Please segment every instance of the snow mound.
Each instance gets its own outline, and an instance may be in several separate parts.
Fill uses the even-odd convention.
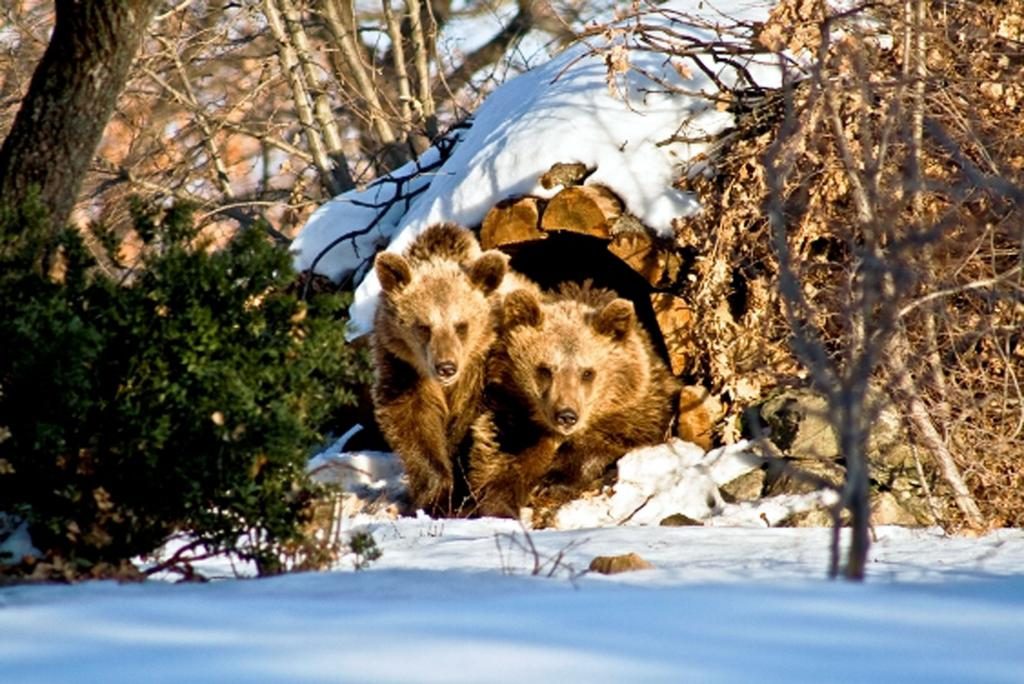
[[[322,453],[310,461],[307,467],[308,472],[320,483],[338,485],[343,491],[367,498],[376,498],[385,497],[391,501],[396,501],[405,493],[401,461],[391,452],[362,451],[354,452]]]
[[[707,452],[692,444],[676,439],[666,444],[634,450],[618,461],[618,480],[610,492],[571,502],[556,512],[554,527],[558,529],[573,529],[622,525],[658,525],[669,516],[680,515],[708,526],[766,527],[777,524],[792,514],[835,503],[835,494],[830,492],[815,492],[804,495],[784,495],[755,501],[732,504],[725,502],[718,487],[760,466],[763,459],[751,452],[749,443],[744,441]]]
[[[402,463],[396,454],[389,452],[367,451],[346,452],[345,448],[350,438],[362,429],[362,425],[356,425],[324,450],[312,457],[307,463],[307,471],[314,481],[336,487],[341,491],[340,525],[345,528],[354,516],[362,516],[371,520],[393,519],[397,514],[397,503],[405,497],[407,484]]]

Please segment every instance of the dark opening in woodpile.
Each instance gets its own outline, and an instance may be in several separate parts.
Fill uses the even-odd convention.
[[[551,232],[542,239],[499,246],[510,255],[512,268],[533,280],[546,290],[554,290],[560,283],[592,281],[594,285],[611,289],[634,303],[638,319],[645,326],[660,355],[668,362],[668,351],[652,305],[652,290],[651,285],[608,249],[608,241],[592,236],[569,232]]]

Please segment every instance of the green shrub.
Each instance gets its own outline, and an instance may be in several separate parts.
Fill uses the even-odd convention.
[[[371,533],[363,531],[352,533],[348,544],[348,548],[354,555],[354,566],[356,570],[362,570],[368,568],[371,564],[382,556],[382,552]]]
[[[225,551],[256,562],[264,573],[279,571],[281,554],[309,541],[304,528],[313,489],[303,473],[309,450],[322,439],[322,431],[355,403],[358,385],[369,380],[369,361],[344,341],[346,301],[338,295],[320,295],[306,303],[287,291],[294,279],[289,256],[256,228],[243,231],[225,247],[213,249],[195,234],[190,210],[178,207],[159,216],[137,215],[138,233],[145,243],[141,267],[115,279],[100,269],[76,231],[66,231],[50,240],[41,213],[30,206],[0,215],[0,507],[27,519],[34,544],[65,576],[97,575],[159,547],[172,533],[187,531],[208,550]],[[93,250],[103,251],[106,264],[116,263],[116,242],[99,232]]]

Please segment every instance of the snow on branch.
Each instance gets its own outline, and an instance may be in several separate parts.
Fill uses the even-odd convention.
[[[320,273],[342,284],[360,275],[366,269],[376,253],[393,234],[398,219],[407,212],[415,199],[429,188],[433,176],[446,162],[459,141],[458,131],[470,126],[464,124],[453,129],[422,156],[374,182],[363,190],[345,193],[322,205],[310,218],[303,231],[292,245],[297,270]]]

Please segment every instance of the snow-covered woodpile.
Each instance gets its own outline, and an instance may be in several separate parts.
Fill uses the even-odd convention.
[[[390,200],[391,185],[379,184],[352,198],[337,198],[316,213],[297,242],[299,268],[306,268],[340,226],[366,230],[318,262],[320,271],[336,279],[363,276],[369,255],[382,246],[398,253],[429,224],[450,220],[475,229],[484,248],[498,247],[512,256],[512,266],[548,288],[560,281],[593,278],[635,301],[639,318],[657,337],[674,374],[690,385],[683,397],[681,436],[699,444],[732,444],[759,428],[768,428],[790,463],[806,470],[811,460],[825,461],[821,474],[834,483],[845,467],[840,453],[822,456],[795,439],[801,423],[827,419],[820,395],[795,393],[789,388],[818,384],[817,392],[830,391],[794,354],[793,325],[815,327],[822,358],[839,368],[856,351],[857,327],[880,310],[862,306],[864,223],[864,168],[876,169],[875,216],[884,216],[878,254],[887,256],[899,285],[895,342],[866,372],[886,400],[869,402],[877,415],[897,415],[894,446],[869,457],[877,500],[896,501],[920,523],[961,523],[950,485],[952,471],[930,459],[956,457],[974,496],[989,500],[985,518],[1020,522],[1020,476],[1020,389],[1024,343],[1019,333],[1020,204],[1007,181],[1020,182],[1019,165],[1008,165],[1005,179],[977,159],[1020,159],[1020,137],[999,134],[1021,126],[1005,109],[1015,94],[965,78],[967,54],[998,54],[998,42],[1018,35],[1007,10],[987,5],[985,13],[957,13],[948,20],[964,28],[952,46],[935,42],[927,66],[955,88],[956,100],[939,107],[927,100],[928,144],[914,148],[904,137],[908,91],[899,85],[901,45],[874,27],[902,30],[898,16],[837,36],[817,92],[797,87],[791,95],[788,148],[778,146],[784,107],[772,90],[780,78],[776,56],[757,62],[759,48],[807,53],[821,37],[794,2],[780,12],[745,16],[759,31],[743,38],[743,73],[754,78],[738,77],[729,59],[713,79],[696,66],[706,56],[692,51],[644,62],[652,51],[617,52],[616,34],[610,52],[586,48],[569,52],[497,90],[477,112],[471,127],[416,200],[379,217],[365,213]],[[354,333],[366,333],[379,288],[371,272],[355,291]],[[673,4],[645,25],[648,37],[661,35],[658,21],[668,17],[672,31],[724,44],[698,21],[674,23]],[[751,496],[779,493],[793,478],[764,470],[736,490]],[[779,234],[785,242],[797,288],[789,293],[792,315],[780,293]],[[931,189],[915,206],[905,206],[908,162]],[[985,103],[985,141],[961,127],[973,102]],[[651,72],[675,81],[685,96],[647,87]],[[900,130],[887,148],[863,144],[866,136]],[[774,232],[768,218],[772,201],[787,221],[784,233]],[[1003,82],[1008,65],[993,55],[985,67]],[[759,408],[769,401],[788,407],[781,422]],[[780,183],[776,170],[783,154],[791,155],[788,180]],[[951,403],[972,418],[951,421]],[[742,101],[741,92],[759,91],[759,102]],[[868,99],[857,84],[872,84]]]
[[[622,199],[609,186],[584,183],[593,170],[580,163],[555,163],[538,181],[545,188],[562,187],[550,199],[528,194],[501,200],[486,213],[478,232],[483,249],[499,248],[513,255],[513,267],[551,288],[561,279],[591,279],[600,285],[610,287],[633,300],[638,312],[676,377],[693,376],[698,360],[698,341],[693,334],[693,311],[684,299],[671,292],[681,274],[682,256],[677,243],[660,235],[628,212]],[[711,425],[719,416],[719,409],[706,390],[689,385],[682,394],[679,413],[680,437],[709,449],[712,443]]]

